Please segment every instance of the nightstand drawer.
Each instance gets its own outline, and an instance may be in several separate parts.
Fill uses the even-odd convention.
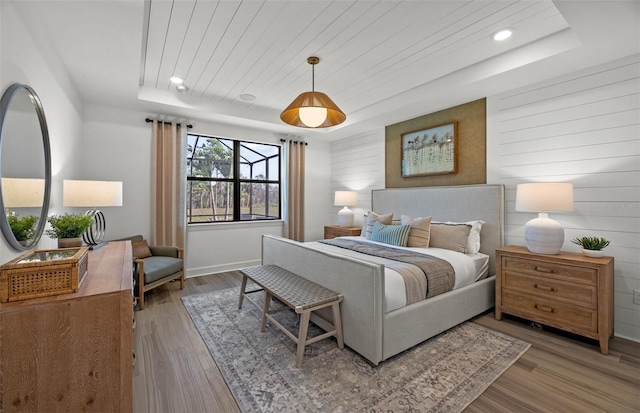
[[[593,336],[597,331],[597,325],[598,319],[596,310],[561,302],[507,290],[503,290],[503,305],[504,311],[516,315],[554,327],[577,333]]]
[[[339,237],[348,236],[360,236],[362,229],[361,227],[342,227],[334,225],[329,226],[324,226],[324,239],[331,239]]]
[[[597,309],[597,288],[593,285],[566,282],[555,279],[539,276],[531,276],[515,272],[505,271],[504,275],[503,288],[511,290],[517,290],[527,295],[535,295],[552,300],[556,300],[574,304],[586,307],[593,309]]]
[[[502,258],[502,267],[503,271],[519,272],[537,276],[551,276],[557,279],[563,279],[568,281],[586,283],[593,285],[597,285],[597,269],[574,266],[569,266],[548,262],[506,256]]]

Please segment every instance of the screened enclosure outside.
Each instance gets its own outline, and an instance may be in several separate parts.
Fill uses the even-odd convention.
[[[237,221],[270,220],[281,219],[280,146],[227,139],[200,135],[188,134],[187,151],[187,223],[203,223]]]

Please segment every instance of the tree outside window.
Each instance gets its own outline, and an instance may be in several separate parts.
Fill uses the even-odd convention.
[[[187,163],[187,215],[188,223],[203,223],[237,221],[270,220],[281,218],[280,146],[199,135],[188,134]]]

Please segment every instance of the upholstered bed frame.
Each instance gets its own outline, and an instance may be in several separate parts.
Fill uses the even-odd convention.
[[[431,216],[433,220],[461,222],[480,219],[485,221],[481,233],[481,246],[480,251],[490,256],[489,277],[462,288],[384,314],[384,269],[382,265],[310,248],[303,243],[267,235],[263,236],[262,264],[275,264],[344,295],[341,309],[345,344],[375,365],[425,340],[491,308],[494,304],[495,249],[503,245],[504,235],[504,190],[502,185],[473,185],[467,186],[372,190],[372,210],[381,213],[394,212],[394,219],[403,214],[414,216]],[[322,326],[322,319],[315,319],[316,323]]]

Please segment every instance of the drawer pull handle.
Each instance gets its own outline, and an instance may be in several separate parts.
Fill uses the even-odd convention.
[[[544,267],[534,266],[535,271],[540,272],[554,274],[556,273],[556,269]]]
[[[534,288],[540,289],[545,291],[556,292],[558,288],[546,286],[544,285],[534,284]]]
[[[534,307],[536,309],[547,312],[552,313],[556,313],[556,309],[553,308],[545,305],[541,305],[535,304]]]

